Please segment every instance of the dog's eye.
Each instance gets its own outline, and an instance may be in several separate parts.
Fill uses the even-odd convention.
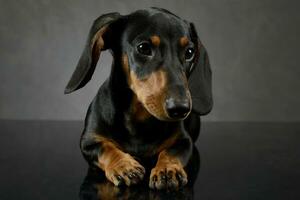
[[[137,51],[141,54],[145,55],[150,56],[152,55],[152,51],[150,43],[146,42],[144,42],[140,43],[137,47]]]
[[[195,48],[190,48],[192,47],[188,48],[187,47],[185,54],[185,59],[187,62],[191,61],[194,57],[195,50],[193,49]]]

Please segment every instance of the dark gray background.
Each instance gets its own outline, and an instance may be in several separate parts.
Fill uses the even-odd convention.
[[[215,105],[213,111],[203,119],[210,121],[300,121],[299,90],[300,82],[299,53],[300,17],[299,13],[300,1],[268,0],[208,0],[186,1],[155,0],[150,1],[138,0],[131,1],[103,0],[85,1],[81,0],[46,0],[8,1],[0,0],[0,118],[7,119],[52,119],[56,120],[83,119],[88,105],[100,85],[108,75],[112,58],[108,52],[102,53],[101,58],[92,81],[83,89],[71,95],[63,95],[63,90],[75,67],[84,45],[90,25],[95,18],[104,13],[115,11],[126,14],[137,9],[153,6],[163,7],[190,21],[195,23],[202,41],[208,50],[213,70],[213,89]]]

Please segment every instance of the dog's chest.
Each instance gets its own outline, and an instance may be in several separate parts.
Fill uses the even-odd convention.
[[[171,136],[174,132],[174,128],[175,126],[168,123],[160,121],[154,118],[151,118],[143,122],[135,122],[130,119],[132,118],[127,118],[125,125],[126,131],[127,133],[126,142],[124,141],[124,147],[127,152],[139,156],[152,156],[156,153],[159,146]]]
[[[128,135],[136,140],[146,140],[146,142],[154,141],[158,139],[162,136],[163,136],[166,131],[168,131],[169,127],[167,122],[160,121],[153,117],[151,117],[145,120],[141,121],[137,121],[130,115],[125,115],[125,126],[126,130],[128,133]]]

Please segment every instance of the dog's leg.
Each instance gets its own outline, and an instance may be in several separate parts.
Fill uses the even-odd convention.
[[[155,167],[151,171],[149,183],[149,187],[155,189],[175,189],[183,186],[187,184],[188,179],[187,178],[187,174],[184,169],[191,155],[192,149],[192,143],[190,138],[182,138],[176,140],[170,147],[166,148],[159,153],[158,159]]]
[[[89,134],[88,133],[89,137],[82,137],[81,142],[81,146],[82,152],[85,157],[91,164],[100,168],[104,171],[107,178],[110,181],[115,185],[118,186],[122,184],[126,184],[128,186],[137,183],[143,179],[145,172],[144,167],[137,162],[132,156],[127,153],[123,152],[114,142],[104,137],[100,136],[96,134]]]

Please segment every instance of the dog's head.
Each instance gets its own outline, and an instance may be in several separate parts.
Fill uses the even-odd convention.
[[[65,90],[65,93],[70,93],[84,86],[91,78],[100,55],[100,52],[107,49],[111,49],[115,59],[121,59],[122,66],[122,70],[127,79],[127,83],[139,101],[149,113],[161,120],[178,120],[186,118],[192,110],[200,115],[204,115],[211,111],[212,105],[211,71],[207,54],[197,35],[194,25],[182,19],[166,10],[157,8],[153,8],[146,10],[139,10],[129,15],[123,16],[117,13],[111,13],[101,16],[94,21],[89,34],[86,46],[75,71],[72,76]]]

